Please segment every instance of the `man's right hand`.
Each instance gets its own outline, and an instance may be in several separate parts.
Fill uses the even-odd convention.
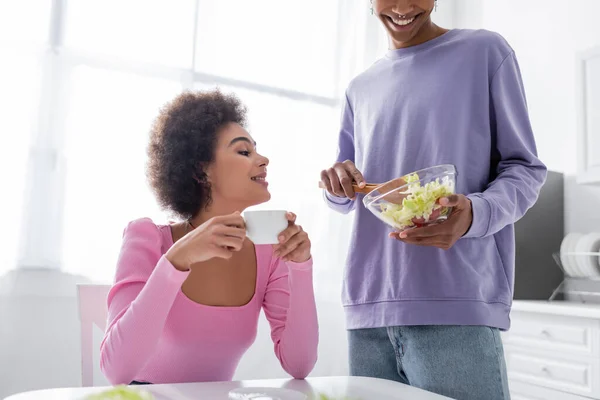
[[[344,198],[355,199],[355,192],[352,185],[354,181],[360,188],[364,187],[366,183],[361,172],[356,167],[352,161],[346,160],[347,161],[335,163],[331,168],[321,171],[321,180],[329,193],[337,197]]]

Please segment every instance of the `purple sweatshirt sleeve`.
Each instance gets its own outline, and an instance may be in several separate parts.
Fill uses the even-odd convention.
[[[341,119],[341,127],[338,140],[338,154],[335,162],[342,162],[348,160],[355,162],[354,137],[354,115],[346,93]],[[347,198],[341,198],[331,195],[324,189],[324,197],[329,207],[334,210],[341,213],[346,214],[354,210],[356,202]]]
[[[526,98],[519,67],[513,51],[503,61],[491,81],[490,94],[491,119],[492,129],[495,134],[495,149],[499,157],[495,178],[482,193],[474,193],[468,196],[472,203],[473,223],[464,238],[480,238],[495,234],[505,227],[518,221],[536,201],[541,187],[545,181],[547,173],[545,165],[538,159],[536,146],[528,114]]]

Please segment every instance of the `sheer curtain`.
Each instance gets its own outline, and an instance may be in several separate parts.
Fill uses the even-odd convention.
[[[40,97],[41,58],[44,43],[46,38],[50,13],[50,0],[27,0],[16,2],[0,2],[0,52],[2,60],[0,64],[0,209],[3,215],[3,228],[0,234],[0,274],[16,265],[21,223],[24,211],[24,196],[28,157],[34,150],[31,146],[31,138],[37,127],[37,110]],[[30,13],[35,6],[37,14]]]

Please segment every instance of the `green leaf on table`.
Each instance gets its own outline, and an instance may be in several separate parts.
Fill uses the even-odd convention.
[[[122,385],[107,390],[102,392],[93,394],[86,397],[84,400],[154,400],[153,396],[150,392],[143,390],[139,389],[135,389]]]
[[[345,396],[346,397],[334,397],[327,395],[323,393],[320,393],[318,396],[317,400],[356,400],[358,399],[353,399],[349,397]]]

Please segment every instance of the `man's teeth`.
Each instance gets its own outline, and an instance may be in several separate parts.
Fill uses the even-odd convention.
[[[259,181],[263,181],[266,179],[262,177],[254,177],[250,179],[253,179],[251,180]]]
[[[415,17],[410,18],[412,19],[393,19],[393,22],[398,25],[401,26],[405,26],[413,22],[415,18]]]

